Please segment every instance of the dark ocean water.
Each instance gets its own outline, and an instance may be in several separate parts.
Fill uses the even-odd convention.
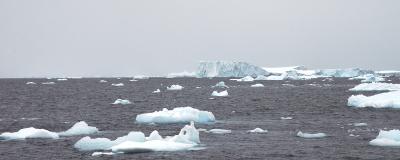
[[[0,160],[37,159],[53,160],[62,159],[297,159],[347,159],[351,160],[362,159],[400,159],[400,148],[392,148],[369,146],[368,142],[376,137],[380,129],[400,129],[400,110],[393,109],[351,108],[346,105],[348,96],[356,93],[347,90],[360,82],[337,78],[332,81],[323,81],[319,79],[303,81],[276,81],[236,82],[221,78],[208,79],[186,78],[154,78],[132,82],[127,78],[115,79],[106,79],[109,83],[99,83],[99,79],[71,79],[67,81],[61,81],[42,79],[0,79],[0,133],[19,130],[28,127],[41,128],[56,132],[68,129],[75,123],[82,120],[86,121],[89,125],[98,127],[102,132],[90,137],[100,137],[115,138],[125,135],[130,131],[142,131],[147,135],[154,130],[158,130],[162,136],[177,134],[184,124],[149,125],[136,124],[134,120],[137,114],[151,112],[165,108],[189,106],[199,109],[213,112],[218,121],[214,124],[196,124],[196,127],[208,129],[219,128],[232,130],[231,134],[220,135],[201,132],[200,137],[205,149],[196,151],[164,152],[157,152],[98,157],[91,157],[92,152],[80,152],[73,148],[73,144],[83,136],[65,137],[57,140],[45,139],[29,139],[21,141],[0,141]],[[220,81],[225,81],[228,86],[229,97],[217,97],[213,100],[209,100],[211,92],[216,89],[210,87]],[[299,130],[306,132],[324,132],[330,136],[322,139],[304,139],[295,136]],[[117,98],[128,99],[135,103],[128,105],[111,105]],[[165,87],[172,84],[179,84],[185,87],[182,91],[166,91]],[[249,134],[245,132],[257,127],[269,130],[267,134]],[[347,124],[361,122],[368,123],[368,127],[355,127]],[[265,88],[249,88],[254,83],[263,83]],[[43,85],[38,83],[48,81],[55,81],[56,85]],[[125,83],[124,87],[114,87],[110,83]],[[293,120],[281,120],[280,117],[293,116]],[[162,93],[156,94],[151,93],[159,87]],[[38,85],[25,85],[29,81],[35,81]],[[371,95],[378,92],[361,92],[367,95]],[[398,79],[391,83],[400,83]],[[350,134],[359,135],[351,138]]]

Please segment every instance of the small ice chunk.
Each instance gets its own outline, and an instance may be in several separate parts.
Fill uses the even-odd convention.
[[[141,75],[137,75],[132,78],[134,79],[149,79],[149,76]]]
[[[121,86],[125,86],[124,85],[123,83],[113,83],[110,85],[119,87]]]
[[[202,87],[195,87],[196,89],[200,89]]]
[[[229,95],[227,91],[227,90],[219,92],[217,91],[213,91],[211,95],[212,96],[224,97]]]
[[[262,84],[255,84],[251,85],[251,87],[264,87],[264,85]]]
[[[106,83],[108,81],[104,80],[101,80],[98,82],[102,83]]]
[[[214,87],[225,88],[230,88],[224,83],[226,82],[220,81],[222,82],[218,82]]]
[[[231,133],[231,130],[221,129],[212,129],[207,131],[208,133],[221,134],[227,134]]]
[[[161,111],[157,111],[152,113],[146,113],[137,115],[136,120],[139,123],[162,123],[160,124],[167,123],[187,123],[191,121],[193,121],[199,123],[207,123],[214,122],[215,120],[213,113],[207,111],[203,111],[190,107],[180,107],[169,110],[165,108]]]
[[[169,87],[167,87],[167,90],[172,90],[170,91],[175,90],[181,90],[185,87],[178,85],[172,85]]]
[[[119,104],[124,105],[130,104],[132,103],[128,100],[121,99],[117,99],[117,101],[116,99],[114,103],[111,103],[115,105]]]
[[[396,147],[400,147],[400,130],[396,130],[398,129],[394,130],[391,130],[387,131],[381,130],[376,138],[370,141],[369,144],[375,146],[379,146]]]
[[[99,131],[98,128],[90,126],[84,121],[80,121],[75,124],[69,129],[66,131],[58,133],[61,136],[71,136],[82,135],[86,135],[96,133]]]
[[[358,107],[362,108],[363,107],[384,108],[400,108],[400,91],[391,91],[393,92],[382,93],[367,97],[368,96],[360,95],[355,95],[357,96],[352,95],[348,100],[348,106]]]
[[[354,123],[353,125],[357,127],[368,126],[368,124],[366,123]]]
[[[281,120],[289,120],[293,119],[293,117],[280,117]]]
[[[57,81],[67,81],[69,79],[64,78],[61,78],[57,79]]]
[[[28,82],[25,84],[29,85],[33,85],[37,83],[33,82]]]
[[[9,140],[23,139],[30,138],[41,138],[58,139],[59,137],[59,135],[57,133],[51,132],[47,130],[43,129],[38,129],[31,127],[29,128],[20,129],[19,131],[15,132],[5,132],[0,135],[0,139]]]
[[[135,79],[132,79],[128,81],[133,82],[139,81]]]
[[[252,130],[248,130],[247,132],[250,133],[266,133],[269,131],[265,130],[264,130],[260,128],[256,128]]]
[[[160,89],[158,89],[152,92],[153,93],[160,93],[161,92]]]
[[[91,156],[101,156],[106,155],[107,156],[111,156],[117,153],[109,152],[93,152]]]
[[[304,133],[300,131],[297,133],[298,138],[299,137],[306,138],[322,138],[328,136],[324,133]]]
[[[56,83],[54,82],[43,82],[40,84],[47,85],[54,85]]]

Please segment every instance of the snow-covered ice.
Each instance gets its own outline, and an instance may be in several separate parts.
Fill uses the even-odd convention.
[[[348,106],[359,107],[365,107],[384,108],[400,108],[400,91],[391,91],[393,92],[382,93],[367,97],[368,96],[360,95],[352,95],[348,100]]]
[[[61,136],[69,136],[84,135],[93,134],[98,132],[99,131],[98,128],[90,126],[85,122],[84,121],[80,121],[75,124],[69,129],[63,132],[58,133],[60,137]]]
[[[218,134],[227,134],[231,133],[231,130],[221,129],[212,129],[205,132],[211,133]]]
[[[158,89],[152,92],[153,93],[160,93],[161,91],[162,90]]]
[[[217,91],[213,91],[211,95],[211,96],[224,97],[229,95],[227,90],[219,92]]]
[[[125,86],[124,85],[123,83],[113,83],[110,85],[119,87],[121,86]]]
[[[400,147],[400,130],[394,129],[396,130],[391,130],[387,131],[381,130],[376,138],[370,141],[369,144],[374,146],[395,147]]]
[[[384,83],[363,83],[358,85],[353,88],[350,89],[350,91],[393,91],[400,90],[400,84]]]
[[[120,137],[113,141],[106,138],[98,138],[92,139],[89,137],[85,137],[75,143],[74,147],[82,151],[101,150],[110,150],[114,153],[134,153],[156,151],[175,151],[188,150],[199,145],[200,141],[199,133],[196,129],[193,122],[189,125],[185,125],[181,130],[179,134],[174,136],[170,136],[163,138],[159,135],[158,131],[153,131],[148,138],[141,132],[131,132],[126,136]],[[98,152],[96,155],[103,153],[104,152]]]
[[[260,128],[256,128],[252,130],[248,130],[247,132],[250,133],[266,133],[269,131],[265,130],[264,130]]]
[[[117,99],[117,101],[116,99],[114,103],[111,103],[116,105],[118,104],[125,105],[130,104],[132,103],[128,100],[121,99]]]
[[[264,87],[264,85],[262,84],[255,84],[251,85],[251,87]]]
[[[14,140],[32,138],[43,138],[54,139],[58,139],[59,137],[59,135],[57,133],[53,132],[43,129],[37,129],[33,127],[28,128],[20,129],[19,131],[15,132],[5,132],[0,135],[0,139],[9,140]]]
[[[186,123],[192,121],[199,123],[207,123],[214,122],[215,120],[213,113],[207,111],[203,111],[190,107],[179,107],[171,110],[169,110],[165,108],[161,111],[156,111],[152,113],[146,113],[137,115],[136,120],[136,122],[141,123]]]
[[[168,87],[167,86],[167,90],[182,90],[184,87],[180,85],[172,85]]]
[[[238,62],[216,61],[202,61],[204,62],[200,62],[196,73],[198,77],[239,77],[252,76],[265,75],[269,75],[269,73],[260,67],[244,62]]]
[[[298,138],[299,137],[306,138],[322,138],[328,136],[324,133],[304,133],[300,131],[297,133]]]

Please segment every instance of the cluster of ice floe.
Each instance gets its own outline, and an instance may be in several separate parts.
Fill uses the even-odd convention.
[[[363,83],[358,85],[353,88],[349,89],[352,91],[393,91],[400,90],[400,84],[384,83]]]
[[[128,100],[121,99],[117,99],[114,103],[111,104],[118,104],[125,105],[130,104],[132,103]]]
[[[213,91],[211,95],[211,96],[224,97],[229,95],[227,90],[219,92],[217,91]]]
[[[136,153],[156,151],[171,151],[188,150],[197,146],[200,144],[200,140],[199,133],[196,129],[193,122],[189,125],[187,125],[183,128],[181,130],[179,134],[174,136],[168,136],[164,138],[157,131],[153,131],[149,136],[150,137],[145,137],[144,133],[140,132],[130,132],[127,136],[120,137],[115,140],[111,140],[107,138],[97,138],[93,139],[89,137],[85,137],[81,139],[75,143],[74,147],[80,150],[85,151],[99,150],[110,151],[113,153]],[[98,155],[103,153],[97,153],[93,155]]]
[[[23,139],[32,138],[40,138],[57,139],[61,136],[70,136],[81,135],[90,134],[98,132],[98,129],[95,127],[88,126],[86,122],[82,121],[77,123],[72,127],[66,131],[57,133],[56,132],[52,132],[45,129],[37,129],[33,127],[25,128],[20,130],[16,132],[7,132],[3,133],[0,135],[0,139],[9,140]]]
[[[384,108],[400,108],[400,91],[394,91],[386,93],[382,93],[375,95],[371,96],[357,95],[352,95],[348,100],[348,106],[359,107],[365,107]]]
[[[386,80],[382,77],[378,76],[374,74],[364,74],[366,75],[362,75],[357,77],[350,78],[350,80],[356,79],[361,80],[362,83],[366,83],[379,82],[384,81]]]
[[[182,90],[184,87],[180,85],[172,85],[168,87],[167,86],[167,90],[173,91],[176,90]]]
[[[141,123],[187,123],[191,121],[193,121],[199,123],[206,123],[215,122],[215,118],[213,114],[213,113],[207,111],[203,111],[190,107],[179,107],[171,110],[169,110],[165,108],[161,111],[156,111],[152,113],[148,113],[140,114],[136,116],[136,122]]]

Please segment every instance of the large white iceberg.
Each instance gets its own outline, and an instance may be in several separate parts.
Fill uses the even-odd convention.
[[[181,130],[179,134],[174,136],[170,136],[165,138],[158,134],[158,131],[153,131],[149,137],[145,137],[142,132],[131,132],[126,136],[120,137],[112,141],[106,138],[100,138],[92,139],[89,137],[85,137],[75,143],[74,147],[81,151],[102,150],[110,150],[115,153],[135,153],[155,151],[173,151],[188,150],[199,145],[200,141],[199,133],[196,129],[193,122],[189,125],[187,125],[183,128]],[[102,153],[96,151],[96,155],[101,155]]]
[[[357,68],[349,68],[347,69],[326,69],[318,70],[316,73],[317,75],[325,77],[347,77],[347,78],[360,76],[368,74],[374,74],[374,71],[370,70],[361,69]]]
[[[98,128],[90,126],[85,122],[84,121],[80,121],[75,124],[69,129],[63,132],[58,133],[60,137],[61,136],[71,136],[82,135],[86,135],[96,133],[99,131]]]
[[[130,104],[132,103],[128,100],[121,99],[117,99],[114,103],[111,103],[117,105],[118,104],[125,105]]]
[[[363,83],[358,85],[353,88],[350,89],[350,91],[393,91],[400,90],[400,84],[384,83]]]
[[[216,61],[202,61],[204,62],[200,62],[196,73],[198,77],[238,77],[253,76],[255,77],[259,75],[269,75],[269,73],[260,67],[244,62],[236,62]]]
[[[21,139],[34,138],[41,138],[58,139],[59,137],[59,135],[57,133],[53,132],[43,129],[37,129],[33,127],[28,128],[20,129],[19,131],[15,132],[7,132],[3,133],[0,135],[0,139],[9,140]]]
[[[171,110],[169,110],[165,108],[161,111],[156,111],[152,113],[147,113],[141,114],[136,116],[136,122],[141,123],[186,123],[192,121],[199,123],[207,123],[214,122],[215,120],[213,113],[207,111],[203,111],[190,107],[179,107]]]
[[[357,96],[352,95],[348,100],[348,106],[359,107],[365,107],[384,108],[400,108],[400,91],[391,91],[393,92],[382,93],[367,97],[368,96],[360,95],[355,95]]]
[[[399,130],[395,129],[397,130],[393,130],[387,131],[381,130],[376,138],[376,139],[371,140],[369,143],[370,145],[379,146],[396,147],[400,147],[400,130]]]
[[[328,136],[324,133],[304,133],[300,131],[297,133],[298,138],[299,137],[306,138],[322,138]]]
[[[227,91],[227,90],[219,92],[217,91],[213,91],[211,95],[211,96],[224,97],[229,95]]]
[[[185,87],[178,85],[172,85],[168,87],[167,86],[167,90],[172,90],[170,91],[175,90],[181,90]]]

